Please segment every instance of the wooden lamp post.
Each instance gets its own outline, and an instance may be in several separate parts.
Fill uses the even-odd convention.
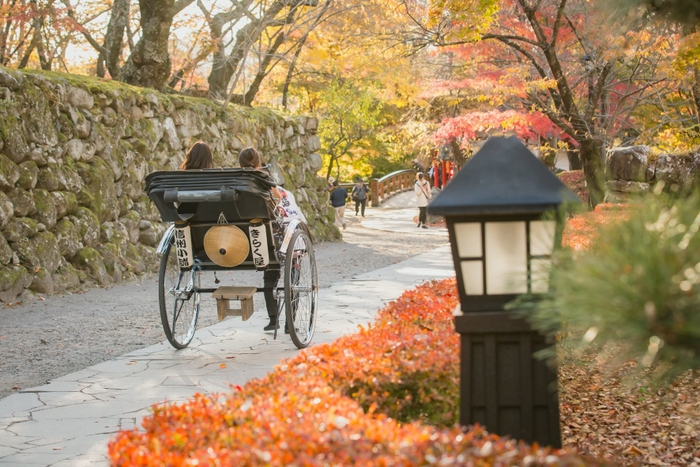
[[[553,250],[560,241],[564,221],[555,213],[562,203],[581,201],[517,138],[490,138],[427,208],[430,214],[444,216],[447,222],[460,297],[460,309],[455,312],[455,326],[461,337],[460,392],[460,424],[465,425],[480,423],[493,433],[556,447],[561,447],[556,369],[533,357],[533,353],[549,345],[544,337],[530,327],[528,322],[505,311],[505,305],[519,295],[548,292],[549,267]],[[556,214],[549,219],[542,216],[550,212]]]

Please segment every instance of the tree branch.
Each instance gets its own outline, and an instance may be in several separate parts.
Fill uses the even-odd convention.
[[[69,17],[73,20],[75,25],[78,30],[96,51],[98,51],[105,59],[108,57],[108,53],[106,49],[94,39],[86,29],[79,23],[75,17],[73,8],[70,3],[70,0],[60,0],[67,8],[67,13]]]
[[[513,41],[513,40],[530,44],[534,46],[539,47],[540,43],[524,37],[522,36],[509,35],[493,34],[485,34],[481,36],[482,40],[492,39],[496,39],[502,41],[506,40]]]
[[[553,28],[552,33],[552,37],[550,42],[549,47],[554,48],[556,47],[557,40],[560,27],[562,22],[562,18],[564,14],[564,11],[566,6],[567,0],[561,0],[558,8],[555,22]]]
[[[604,91],[607,80],[612,70],[612,62],[606,62],[598,76],[598,80],[591,94],[588,108],[585,113],[584,119],[587,121],[592,121],[598,103]]]
[[[172,8],[172,15],[173,17],[183,10],[185,8],[194,2],[196,0],[177,0],[174,4]]]
[[[573,139],[577,140],[581,137],[577,135],[575,130],[567,121],[560,118],[560,113],[553,111],[542,102],[536,94],[528,94],[528,99],[538,108],[536,109],[544,114],[559,128]]]

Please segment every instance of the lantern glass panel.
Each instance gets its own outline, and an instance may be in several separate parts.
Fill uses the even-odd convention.
[[[483,295],[484,291],[483,278],[483,262],[476,260],[474,261],[462,261],[461,264],[462,278],[466,295]]]
[[[464,258],[471,258],[482,257],[481,223],[475,222],[470,223],[455,223],[454,230],[457,245],[459,257]]]
[[[556,221],[532,221],[530,224],[530,256],[548,256],[552,254],[554,248],[554,244],[556,229]]]
[[[528,292],[527,281],[527,271],[528,267],[526,221],[519,222],[487,222],[485,226],[485,250],[487,295],[519,294]]]
[[[538,294],[543,293],[547,293],[549,289],[549,276],[551,264],[551,259],[531,259],[531,285],[532,293]]]

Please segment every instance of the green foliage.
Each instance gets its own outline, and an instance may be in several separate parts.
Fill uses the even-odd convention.
[[[376,389],[371,383],[356,381],[354,386],[348,388],[344,391],[348,396],[358,401],[368,413],[372,406],[379,412],[384,414],[401,423],[409,423],[417,421],[426,424],[442,427],[452,427],[458,422],[459,388],[459,381],[453,374],[435,373],[430,371],[405,372],[401,381],[382,384]],[[355,396],[366,393],[381,394],[381,397],[370,399]]]
[[[425,161],[426,157],[435,146],[432,136],[438,125],[420,121],[409,113],[400,123],[384,129],[378,136],[386,150],[378,156],[370,158],[369,163],[372,167],[372,177],[379,178],[392,172],[399,170],[410,168],[412,160],[417,158]]]
[[[335,167],[340,172],[339,159],[346,157],[352,160],[353,156],[372,146],[373,132],[382,122],[382,116],[383,104],[375,98],[372,89],[350,81],[333,81],[320,97],[320,113],[321,121],[318,132],[327,169],[326,175],[330,175]]]
[[[430,5],[430,9],[429,13],[430,21],[429,25],[434,26],[441,22],[468,24],[471,27],[464,27],[457,30],[456,36],[461,39],[469,41],[473,41],[479,39],[481,34],[485,33],[489,27],[496,19],[496,14],[499,10],[499,0],[433,0]]]
[[[633,360],[639,362],[638,368],[652,367],[659,381],[672,378],[690,368],[700,368],[700,240],[700,196],[696,194],[685,199],[679,199],[669,206],[652,197],[633,211],[628,220],[615,223],[601,229],[590,250],[575,257],[569,252],[562,252],[552,272],[552,293],[538,300],[522,299],[512,306],[527,316],[536,328],[550,334],[561,330],[560,322],[568,333],[561,336],[564,341],[577,347],[613,345],[618,356],[617,363],[621,365]]]
[[[368,163],[371,167],[371,178],[380,178],[393,172],[411,167],[412,156],[405,154],[396,155],[391,153],[386,155],[382,154],[369,158]]]

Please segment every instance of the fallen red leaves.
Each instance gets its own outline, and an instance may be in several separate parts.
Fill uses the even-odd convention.
[[[578,196],[586,206],[589,202],[589,196],[585,180],[584,174],[582,170],[573,170],[558,174],[558,176],[562,182]]]
[[[153,415],[143,421],[143,430],[122,431],[109,444],[110,458],[114,466],[189,465],[288,465],[321,466],[331,465],[398,466],[436,465],[513,466],[518,465],[557,466],[604,465],[594,461],[585,461],[568,450],[556,451],[490,435],[478,426],[465,433],[460,427],[441,428],[416,422],[401,423],[381,412],[390,409],[401,415],[416,409],[418,419],[432,415],[420,411],[431,405],[457,407],[458,399],[452,394],[458,377],[458,340],[453,330],[452,314],[457,302],[455,280],[427,283],[404,294],[381,311],[375,324],[330,344],[316,346],[283,363],[264,378],[251,381],[241,389],[225,396],[198,394],[186,403],[155,406]],[[442,421],[454,420],[454,415],[447,415]],[[402,392],[406,387],[415,388],[415,392]]]
[[[626,375],[629,366],[610,375],[606,368],[606,361],[598,353],[583,356],[580,364],[568,364],[560,366],[560,406],[562,425],[562,436],[564,444],[595,455],[618,460],[622,464],[652,466],[656,465],[673,466],[700,465],[700,409],[697,396],[700,392],[700,376],[686,373],[672,385],[663,389],[655,388],[644,375],[637,375],[632,379]]]
[[[446,228],[446,221],[443,219],[441,219],[437,221],[432,223],[428,223],[427,225],[432,228]]]
[[[598,233],[600,228],[617,221],[622,220],[627,216],[627,205],[606,203],[597,205],[595,210],[576,215],[572,218],[567,220],[563,235],[562,242],[563,246],[576,250],[584,250],[588,249]]]
[[[652,466],[681,466],[700,465],[700,408],[697,397],[700,392],[700,377],[691,373],[686,374],[672,385],[661,390],[655,389],[652,382],[642,375],[627,377],[624,368],[612,374],[608,372],[605,358],[597,353],[584,356],[575,356],[582,362],[561,365],[559,369],[560,404],[563,443],[580,451],[617,460],[622,464]],[[623,219],[628,215],[628,207],[624,205],[601,204],[593,211],[578,215],[567,221],[562,244],[576,250],[588,249],[600,228]],[[560,361],[572,361],[573,357],[560,355]]]
[[[597,354],[582,356],[561,355],[559,373],[561,421],[565,449],[556,451],[493,436],[477,426],[466,432],[452,424],[457,420],[458,393],[459,339],[454,330],[452,313],[458,302],[454,279],[425,284],[406,293],[379,312],[376,323],[332,343],[314,347],[283,363],[262,379],[254,380],[224,396],[198,394],[186,403],[154,406],[154,414],[143,421],[143,430],[122,431],[108,445],[112,466],[189,465],[322,465],[413,466],[423,465],[496,466],[668,465],[673,466],[700,465],[700,407],[696,401],[700,390],[700,378],[689,373],[662,391],[651,389],[643,375],[630,380],[623,379],[624,369],[618,374],[607,374],[605,361]],[[565,243],[576,249],[587,248],[597,227],[626,215],[622,207],[603,205],[596,210],[576,217],[565,232]],[[574,452],[615,459],[609,463],[581,457]]]

